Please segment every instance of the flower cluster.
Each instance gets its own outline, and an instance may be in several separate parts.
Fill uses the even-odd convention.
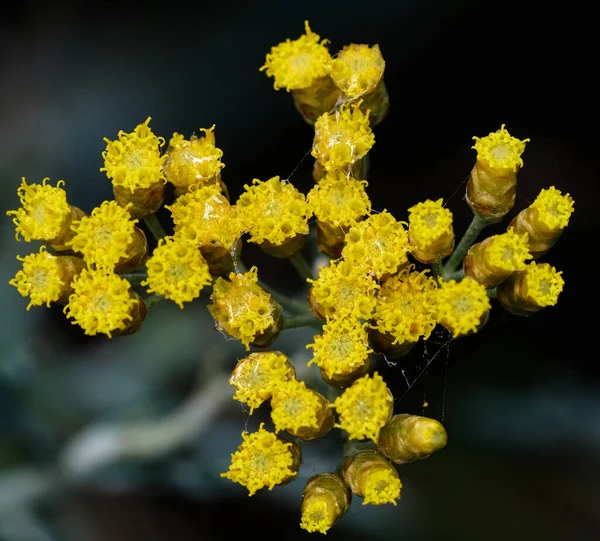
[[[563,274],[547,263],[535,262],[557,242],[573,212],[573,198],[553,187],[543,190],[532,204],[513,219],[506,231],[475,243],[484,226],[497,222],[512,208],[526,141],[511,137],[505,127],[475,141],[476,159],[465,194],[474,215],[472,224],[456,247],[452,213],[439,197],[410,205],[403,220],[386,210],[374,211],[368,196],[366,157],[375,142],[373,128],[387,113],[388,98],[383,79],[385,64],[378,45],[350,44],[331,57],[324,41],[306,25],[306,34],[273,47],[261,69],[274,79],[275,87],[290,91],[301,114],[315,127],[312,145],[314,187],[305,195],[287,179],[252,180],[234,202],[222,177],[223,153],[215,144],[214,126],[187,140],[176,132],[163,153],[165,139],[152,133],[148,119],[129,133],[119,130],[116,141],[106,139],[103,170],[112,183],[115,200],[105,201],[88,214],[68,202],[64,182],[29,184],[23,179],[17,191],[21,207],[12,211],[16,240],[43,242],[38,252],[19,258],[21,268],[10,282],[31,306],[64,305],[63,312],[88,334],[128,334],[139,331],[150,307],[163,298],[183,307],[210,289],[208,308],[216,330],[239,341],[249,353],[234,368],[228,381],[235,391],[234,399],[248,406],[251,414],[265,403],[274,428],[242,433],[242,442],[223,476],[245,487],[251,496],[264,487],[270,490],[295,478],[302,463],[298,440],[312,441],[338,429],[347,448],[339,472],[318,473],[309,479],[302,494],[300,526],[310,532],[326,533],[348,510],[352,496],[363,498],[363,504],[397,504],[402,486],[396,465],[425,458],[446,445],[447,433],[438,420],[394,411],[394,397],[379,372],[370,372],[382,358],[402,358],[437,329],[453,339],[479,331],[488,320],[493,298],[511,314],[528,315],[555,304],[564,286]],[[306,299],[288,299],[260,281],[257,266],[246,270],[240,258],[244,235],[269,255],[289,260],[307,281]],[[271,347],[282,331],[303,325],[315,327],[308,365],[317,365],[316,377],[301,382],[291,359]],[[314,277],[301,252],[313,224],[319,250],[331,259]],[[166,199],[172,222],[169,236],[155,214]],[[144,230],[154,235],[157,244],[151,252]],[[365,447],[356,450],[354,439]]]

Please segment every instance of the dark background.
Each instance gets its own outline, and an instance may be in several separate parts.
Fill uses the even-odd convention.
[[[336,52],[346,43],[378,43],[386,61],[385,79],[391,100],[390,116],[376,128],[368,192],[375,210],[387,209],[403,221],[407,208],[419,201],[443,197],[454,214],[457,235],[465,230],[471,215],[464,199],[465,180],[473,164],[472,135],[483,136],[505,124],[513,136],[532,139],[524,152],[516,206],[506,220],[486,233],[501,232],[513,215],[533,201],[540,189],[552,185],[575,198],[575,213],[560,242],[542,259],[563,271],[566,284],[558,305],[526,319],[509,315],[495,305],[490,323],[479,334],[447,344],[438,335],[396,367],[378,366],[397,399],[397,409],[442,419],[449,432],[448,448],[424,462],[401,467],[404,492],[397,508],[381,509],[356,505],[328,537],[427,540],[600,539],[600,399],[596,349],[598,285],[596,205],[599,197],[597,166],[597,58],[592,54],[589,9],[577,3],[423,1],[387,2],[343,2],[265,2],[129,3],[119,2],[23,3],[2,8],[0,39],[0,187],[3,211],[17,207],[16,189],[22,176],[36,183],[44,177],[65,180],[70,202],[88,211],[112,195],[110,183],[100,171],[104,137],[114,139],[119,129],[130,131],[150,115],[152,131],[168,139],[174,130],[187,135],[216,123],[217,145],[224,150],[224,179],[234,200],[253,178],[288,177],[302,191],[310,190],[312,158],[301,160],[310,149],[313,131],[296,113],[289,93],[273,90],[272,81],[258,70],[272,44],[301,35],[305,18]],[[3,290],[0,372],[0,469],[52,463],[66,438],[90,421],[119,417],[119,402],[109,399],[116,391],[97,380],[98,393],[111,407],[84,400],[76,390],[107,370],[121,381],[139,369],[147,382],[157,355],[168,368],[157,390],[139,394],[132,416],[145,417],[170,411],[187,392],[194,362],[211,348],[227,347],[234,361],[241,351],[213,334],[201,300],[185,311],[157,304],[145,329],[125,345],[108,344],[104,338],[89,338],[65,321],[59,309],[24,311],[25,301],[8,285]],[[152,462],[129,476],[123,490],[82,489],[43,510],[43,523],[53,537],[98,540],[228,539],[241,535],[298,538],[308,535],[297,527],[300,487],[276,490],[247,499],[243,490],[209,472],[210,480],[191,491],[164,480],[171,464]],[[197,445],[227,462],[246,420],[237,407],[224,413],[222,427]],[[250,245],[243,254],[247,265],[257,263],[264,280],[291,294],[303,286],[286,262],[266,258]],[[2,231],[1,273],[6,283],[18,270],[15,254],[26,255],[31,247],[13,240],[13,226],[6,217]],[[153,334],[153,345],[143,355],[138,347]]]

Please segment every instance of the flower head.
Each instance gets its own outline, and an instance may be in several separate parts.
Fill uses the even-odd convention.
[[[361,101],[355,103],[345,104],[332,113],[325,113],[318,118],[315,124],[315,134],[313,146],[311,153],[313,157],[319,161],[326,171],[330,171],[347,168],[365,156],[376,141],[369,122],[369,111],[365,114],[360,109]]]
[[[557,271],[554,267],[546,263],[538,264],[532,261],[523,272],[525,289],[525,296],[532,300],[537,306],[542,307],[552,306],[556,304],[564,286],[564,280],[562,277],[562,272]]]
[[[228,472],[222,473],[220,477],[224,477],[247,488],[251,497],[259,490],[266,487],[270,490],[275,486],[282,483],[295,476],[297,472],[294,456],[292,443],[285,443],[272,433],[264,430],[262,422],[258,431],[250,434],[242,433],[243,442],[231,457],[231,464]]]
[[[435,309],[437,321],[453,333],[453,338],[476,330],[491,307],[485,287],[469,277],[465,277],[460,283],[452,280],[446,282],[442,281],[435,295]]]
[[[73,292],[64,311],[68,318],[73,318],[73,324],[77,324],[82,327],[86,335],[94,335],[102,332],[110,337],[112,332],[125,329],[128,322],[132,320],[131,312],[138,301],[133,296],[129,282],[107,269],[101,269],[95,270],[85,269],[72,281]]]
[[[49,307],[51,303],[57,301],[61,296],[65,288],[65,284],[61,275],[61,267],[58,257],[48,253],[45,246],[41,246],[38,253],[30,254],[24,257],[17,256],[17,259],[22,262],[22,268],[9,283],[14,286],[23,297],[30,296],[30,301],[27,307],[27,311],[33,306],[40,306],[45,305]]]
[[[301,520],[300,527],[310,533],[317,532],[324,534],[349,510],[351,499],[351,495],[343,480],[337,475],[333,473],[321,473],[313,476],[309,479],[303,491],[301,509]]]
[[[138,189],[147,189],[155,185],[166,181],[162,169],[166,156],[161,156],[160,149],[165,143],[164,139],[155,135],[149,127],[150,117],[143,123],[138,125],[132,133],[127,133],[122,130],[118,132],[118,140],[112,141],[107,138],[103,138],[107,145],[106,149],[102,154],[104,161],[104,167],[99,170],[104,171],[114,186],[126,188],[133,192]]]
[[[233,398],[248,405],[251,413],[266,400],[272,397],[273,391],[283,382],[295,378],[295,370],[288,358],[282,353],[275,351],[265,351],[261,352],[254,352],[239,361],[233,371],[229,381],[230,385],[234,387],[235,391]]]
[[[319,424],[319,415],[322,405],[319,394],[306,387],[305,383],[294,379],[281,382],[274,388],[271,401],[271,418],[275,427],[276,432],[283,430],[293,433],[297,432],[300,428],[318,428]]]
[[[269,294],[258,286],[257,268],[253,267],[247,272],[243,274],[230,273],[228,281],[222,278],[218,278],[214,285],[211,297],[212,303],[208,308],[215,321],[217,326],[231,336],[240,340],[247,349],[257,336],[263,334],[279,324],[280,310]]]
[[[310,213],[309,208],[304,195],[291,184],[281,180],[277,176],[265,181],[254,179],[251,186],[245,185],[245,192],[240,195],[237,204],[240,219],[250,233],[249,242],[260,243],[267,242],[277,246],[299,235],[304,235],[309,233],[308,220]]]
[[[406,342],[416,342],[421,337],[428,339],[436,324],[434,305],[434,293],[436,289],[435,281],[425,274],[429,271],[415,272],[412,266],[385,281],[378,296],[374,327],[380,332],[391,335],[394,339],[394,344]]]
[[[368,341],[368,331],[366,325],[351,317],[346,317],[341,319],[331,320],[323,327],[323,333],[314,337],[314,343],[306,346],[313,349],[314,357],[309,361],[309,365],[314,363],[330,377],[352,373],[366,362],[371,351]]]
[[[408,262],[407,254],[410,248],[408,237],[408,233],[401,222],[397,222],[390,213],[385,210],[379,214],[375,214],[353,226],[346,235],[346,244],[342,252],[343,258],[364,269],[379,279],[386,274],[393,274],[402,266]]]
[[[529,208],[537,210],[537,218],[548,228],[552,230],[563,229],[568,225],[570,217],[573,212],[574,202],[569,194],[563,194],[553,186],[542,190]]]
[[[66,192],[61,186],[65,183],[60,179],[55,187],[47,184],[48,178],[43,179],[42,184],[27,184],[25,178],[22,178],[22,182],[17,191],[21,204],[21,208],[7,212],[7,215],[14,215],[13,222],[16,227],[16,240],[20,241],[20,235],[27,243],[33,240],[52,241],[60,234],[71,211],[66,196]]]
[[[126,209],[118,205],[116,201],[104,201],[100,206],[94,209],[89,217],[84,217],[72,226],[75,235],[69,243],[73,250],[81,253],[88,264],[92,264],[99,267],[114,268],[120,260],[127,258],[130,254],[128,250],[134,239],[135,224],[138,220],[132,218]]]
[[[334,406],[339,416],[339,424],[334,425],[348,432],[350,440],[368,438],[377,442],[380,430],[391,418],[393,406],[393,398],[388,388],[380,375],[376,371],[371,378],[368,374],[357,380],[335,400]]]
[[[286,39],[286,41],[272,47],[270,53],[266,55],[265,63],[259,70],[266,70],[267,76],[274,78],[274,89],[284,88],[288,91],[310,87],[316,79],[327,75],[327,69],[331,57],[326,46],[329,40],[320,40],[320,36],[311,31],[308,21],[305,21],[305,34],[295,40]]]
[[[506,233],[493,236],[487,245],[482,258],[487,266],[507,271],[514,271],[523,270],[526,265],[526,261],[531,258],[528,247],[527,234],[520,235],[510,229]]]
[[[373,91],[382,78],[386,66],[378,45],[371,46],[359,44],[351,44],[344,47],[336,57],[330,62],[330,76],[338,88],[349,98],[356,98]]]
[[[231,206],[228,200],[221,192],[218,185],[208,185],[191,191],[177,198],[173,204],[164,207],[170,210],[174,223],[174,228],[176,232],[202,246],[218,245],[228,249],[236,242],[242,233],[242,229],[235,206]]]
[[[164,172],[166,179],[177,187],[187,190],[192,186],[197,185],[201,186],[216,183],[219,175],[225,165],[221,160],[223,153],[215,144],[214,125],[208,129],[200,129],[206,136],[202,137],[193,136],[187,141],[182,134],[174,133],[169,143],[164,166]]]
[[[451,211],[443,206],[441,198],[436,201],[426,200],[408,209],[409,215],[409,237],[414,256],[421,262],[428,263],[441,260],[452,252],[454,245],[453,218]]]
[[[370,504],[378,505],[390,503],[396,505],[400,495],[402,484],[398,476],[396,471],[393,469],[381,469],[370,474],[365,481],[363,505]]]
[[[367,185],[367,181],[360,181],[346,175],[341,171],[331,171],[310,190],[307,196],[307,200],[311,211],[319,221],[326,222],[333,227],[347,228],[371,212],[371,205],[365,189]]]
[[[375,295],[379,287],[373,277],[363,272],[362,268],[352,265],[349,261],[339,260],[325,267],[321,267],[316,280],[308,279],[312,283],[311,298],[320,317],[334,319],[351,317],[355,319],[370,320],[377,301]]]
[[[149,292],[164,296],[174,302],[182,309],[184,302],[189,302],[198,297],[205,286],[211,284],[211,276],[206,262],[197,246],[188,240],[177,235],[160,240],[147,264],[148,278],[141,285],[148,286]]]
[[[477,159],[487,164],[491,169],[516,171],[524,165],[521,156],[525,149],[525,144],[531,140],[529,139],[520,140],[511,136],[503,124],[498,131],[490,133],[488,136],[481,138],[474,136],[475,144],[473,147],[477,152]]]
[[[390,503],[396,506],[396,501],[400,496],[401,483],[395,467],[379,452],[370,449],[360,451],[347,457],[344,461],[342,468],[344,480],[354,494],[364,498],[363,505],[371,504],[378,505]]]

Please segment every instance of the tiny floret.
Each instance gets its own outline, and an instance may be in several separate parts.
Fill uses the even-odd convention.
[[[443,206],[441,198],[435,201],[429,200],[419,203],[408,209],[411,238],[421,247],[426,248],[435,243],[452,228],[453,218],[451,211]]]
[[[311,153],[314,158],[318,160],[326,171],[330,171],[347,168],[364,157],[376,141],[369,122],[369,110],[365,115],[360,108],[362,101],[353,103],[342,105],[339,109],[331,113],[325,113],[318,118],[315,124],[315,134],[313,146]]]
[[[329,321],[323,328],[323,333],[314,337],[314,343],[305,346],[313,349],[314,357],[309,361],[309,365],[314,363],[330,377],[352,373],[366,362],[371,351],[368,341],[368,330],[365,324],[351,317],[346,317]]]
[[[66,193],[63,187],[65,181],[59,180],[55,187],[48,184],[48,178],[43,179],[42,184],[28,184],[24,177],[17,191],[21,204],[20,209],[8,211],[7,215],[14,215],[13,222],[16,227],[15,237],[19,242],[21,235],[26,242],[34,240],[51,241],[57,237],[62,231],[70,212],[70,207],[67,202]]]
[[[400,495],[402,484],[394,468],[393,467],[388,469],[380,469],[372,472],[366,477],[363,490],[364,494],[363,505],[371,504],[375,505],[390,504],[396,505]]]
[[[230,385],[234,387],[235,391],[233,398],[248,405],[251,413],[265,401],[271,398],[274,391],[282,382],[295,378],[295,371],[293,366],[285,355],[276,351],[263,351],[252,353],[238,362],[229,379]]]
[[[215,321],[217,327],[233,337],[239,339],[248,350],[250,344],[257,336],[265,332],[278,323],[277,306],[268,293],[258,286],[257,268],[254,267],[244,274],[229,273],[229,281],[219,277],[214,285],[211,297],[212,303],[208,308]]]
[[[254,495],[257,491],[265,487],[269,490],[295,476],[297,471],[294,467],[294,458],[290,443],[283,443],[275,434],[265,430],[262,423],[258,431],[250,434],[246,432],[242,433],[243,442],[231,457],[231,464],[229,470],[220,475],[247,488],[250,496]]]
[[[437,321],[452,332],[454,338],[477,330],[484,317],[491,307],[485,287],[472,278],[466,277],[460,282],[452,280],[446,282],[442,281],[435,295],[435,308]]]
[[[129,281],[106,269],[93,270],[83,269],[81,273],[72,282],[73,292],[64,311],[67,317],[73,319],[73,324],[79,325],[87,335],[95,335],[102,332],[110,337],[112,332],[125,329],[128,322],[132,320],[131,312],[138,301],[133,297]]]
[[[401,272],[385,281],[379,293],[375,318],[374,328],[380,332],[392,336],[394,340],[393,344],[418,341],[421,337],[428,339],[436,324],[434,302],[436,288],[435,281],[427,275],[428,271],[416,272],[413,267],[409,266]]]
[[[308,21],[305,21],[305,34],[295,40],[287,40],[271,48],[270,53],[266,55],[265,63],[259,70],[266,70],[267,76],[274,78],[274,89],[284,88],[288,91],[307,88],[311,86],[316,79],[327,75],[328,65],[331,59],[330,54],[326,46],[328,40],[320,40],[320,36],[311,31]]]
[[[82,253],[88,265],[95,265],[99,267],[114,268],[119,261],[128,257],[128,250],[134,239],[135,224],[138,220],[132,218],[128,211],[115,201],[104,201],[100,206],[94,209],[89,217],[84,217],[73,225],[72,228],[75,234],[69,245],[73,250]]]
[[[319,399],[319,395],[306,387],[305,383],[294,379],[279,383],[280,384],[275,387],[271,401],[271,418],[275,427],[276,432],[286,430],[292,433],[296,433],[300,428],[318,428],[318,417],[321,407],[321,403]]]
[[[311,298],[320,316],[324,319],[352,318],[366,320],[370,320],[377,301],[375,295],[379,287],[373,277],[363,272],[362,268],[352,265],[349,261],[339,260],[325,267],[321,267],[316,280],[308,279],[311,284]]]
[[[218,183],[219,175],[225,165],[221,160],[223,154],[222,150],[215,146],[214,124],[211,128],[199,130],[205,133],[204,137],[193,136],[187,141],[182,134],[174,133],[169,143],[164,168],[166,179],[180,189],[188,190],[195,185],[203,186],[209,184]]]
[[[360,181],[346,175],[340,171],[334,171],[326,174],[310,191],[306,197],[311,210],[319,221],[325,222],[332,227],[347,228],[371,212],[371,204],[365,189],[367,185],[367,181]]]
[[[538,219],[548,228],[552,230],[564,229],[568,224],[570,217],[574,209],[574,202],[569,194],[563,194],[553,186],[549,188],[541,190],[539,194],[531,206],[531,208],[536,210]]]
[[[493,236],[486,247],[483,257],[486,264],[493,268],[500,269],[504,271],[516,271],[523,270],[526,266],[526,261],[532,257],[529,252],[527,234],[519,235],[511,229],[506,233]]]
[[[531,140],[529,139],[520,140],[511,136],[503,124],[498,131],[490,133],[488,136],[481,138],[474,136],[475,144],[472,148],[477,151],[477,160],[486,163],[491,169],[500,170],[509,170],[515,172],[524,165],[521,156],[525,149],[525,144]]]
[[[531,262],[524,271],[525,295],[530,298],[540,307],[544,307],[556,305],[558,298],[564,287],[564,280],[562,277],[562,272],[557,271],[554,267],[546,263],[538,264]]]
[[[129,189],[131,193],[139,189],[147,189],[157,184],[167,182],[163,173],[163,166],[166,156],[161,156],[160,149],[165,143],[164,138],[156,136],[149,127],[150,117],[143,123],[138,125],[132,133],[127,133],[122,130],[118,132],[118,139],[114,141],[104,138],[107,144],[106,149],[102,154],[104,161],[104,167],[99,170],[106,172],[107,177],[111,180],[113,185]]]
[[[392,274],[408,262],[407,254],[410,249],[407,231],[402,222],[398,222],[390,213],[385,210],[381,213],[372,215],[367,219],[358,223],[351,228],[346,236],[346,244],[342,252],[343,258],[354,265],[359,266],[377,278],[381,278],[384,274]]]
[[[151,258],[146,262],[148,277],[141,285],[148,286],[148,292],[163,296],[175,302],[182,309],[183,303],[191,301],[199,296],[203,288],[211,283],[211,276],[206,262],[197,246],[191,242],[176,235],[177,236],[161,239]]]
[[[360,44],[351,44],[344,47],[336,57],[330,62],[330,75],[336,86],[349,98],[356,98],[373,91],[382,78],[386,66],[378,45],[371,46]]]
[[[368,438],[377,443],[380,430],[391,419],[393,404],[393,398],[388,388],[380,375],[376,371],[372,377],[366,375],[356,381],[339,397],[334,401],[334,406],[339,416],[339,423],[334,426],[348,432],[350,440]]]
[[[57,301],[64,289],[65,285],[61,277],[61,271],[59,261],[57,257],[47,252],[46,247],[42,245],[38,253],[28,255],[24,257],[17,256],[17,259],[22,262],[22,268],[9,283],[14,286],[23,297],[29,297],[30,301],[27,307],[27,311],[33,306],[40,306],[45,305],[49,307],[51,303]]]
[[[249,241],[260,244],[266,242],[275,245],[280,245],[298,235],[309,234],[308,221],[310,211],[304,195],[291,184],[276,176],[266,181],[254,179],[252,185],[244,185],[245,192],[240,195],[237,204],[240,219],[250,234]]]

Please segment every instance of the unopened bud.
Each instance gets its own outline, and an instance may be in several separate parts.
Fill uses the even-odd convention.
[[[300,527],[309,532],[319,532],[324,534],[350,509],[351,494],[341,478],[333,473],[322,473],[313,476],[309,479],[303,491],[301,509],[302,517]]]

